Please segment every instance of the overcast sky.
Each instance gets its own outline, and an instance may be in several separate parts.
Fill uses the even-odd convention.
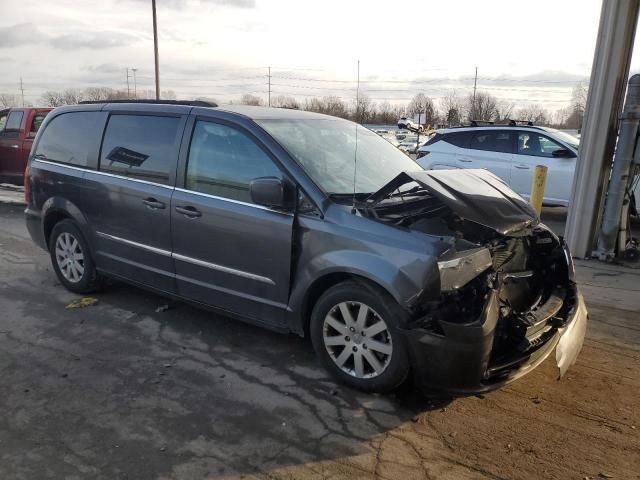
[[[552,111],[566,105],[574,82],[589,76],[601,4],[599,0],[475,1],[452,0],[395,2],[388,0],[157,0],[159,31],[161,90],[173,89],[180,99],[207,96],[223,101],[235,100],[243,93],[252,93],[266,98],[268,65],[272,67],[272,95],[292,95],[301,100],[309,96],[336,95],[350,101],[354,96],[357,59],[361,61],[361,90],[377,101],[405,101],[419,91],[438,99],[451,87],[465,95],[472,89],[474,70],[478,66],[478,87],[517,104],[540,103]],[[150,0],[21,0],[17,2],[0,1],[0,93],[17,93],[21,75],[27,100],[36,103],[43,90],[96,86],[126,88],[125,67],[137,68],[138,90],[153,88],[153,44]],[[637,70],[640,62],[635,59],[631,70]]]

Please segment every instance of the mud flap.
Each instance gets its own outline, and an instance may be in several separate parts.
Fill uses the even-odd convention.
[[[556,347],[556,361],[559,371],[558,379],[561,379],[566,373],[570,366],[574,364],[582,348],[586,331],[588,314],[582,293],[577,292],[577,301],[575,309],[572,314]]]

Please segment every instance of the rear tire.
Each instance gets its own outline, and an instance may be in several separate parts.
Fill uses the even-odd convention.
[[[410,370],[408,353],[405,339],[399,331],[398,326],[406,314],[389,294],[379,287],[365,281],[350,280],[337,284],[326,291],[315,304],[310,321],[310,336],[316,353],[325,368],[341,382],[355,389],[367,392],[386,392],[396,389],[407,379]]]
[[[54,270],[58,278],[65,288],[75,293],[89,293],[97,290],[103,286],[103,278],[97,271],[89,249],[88,244],[75,222],[68,218],[57,223],[52,229],[49,240],[49,252]]]

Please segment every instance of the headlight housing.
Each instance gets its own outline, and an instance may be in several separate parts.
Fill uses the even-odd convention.
[[[461,251],[448,251],[442,256],[438,262],[438,266],[440,274],[440,279],[441,291],[449,291],[459,289],[475,278],[480,274],[492,266],[493,262],[489,249],[482,247]]]

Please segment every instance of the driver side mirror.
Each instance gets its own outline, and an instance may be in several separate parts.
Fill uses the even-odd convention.
[[[274,177],[262,177],[251,180],[249,187],[250,194],[252,201],[256,204],[273,208],[291,210],[293,207],[294,190],[289,183],[281,179]]]
[[[576,156],[573,152],[567,149],[562,148],[553,151],[552,154],[554,157],[563,158],[572,158]]]

